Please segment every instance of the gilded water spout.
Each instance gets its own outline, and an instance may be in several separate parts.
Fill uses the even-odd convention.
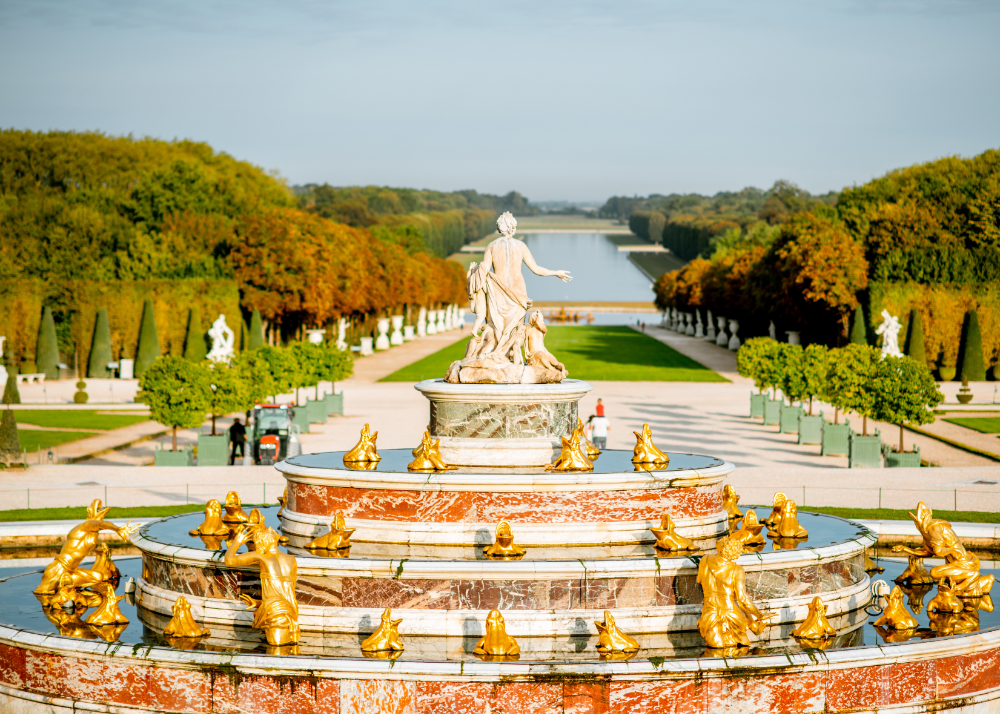
[[[417,472],[444,471],[457,469],[457,467],[446,464],[440,452],[440,439],[435,441],[431,438],[429,430],[425,430],[420,445],[413,450],[414,461],[408,464],[407,470]]]
[[[283,491],[282,495],[277,498],[280,507],[276,517],[280,519],[287,504],[287,485]]]
[[[343,512],[337,512],[331,524],[330,532],[320,536],[306,544],[306,549],[327,550],[343,550],[351,547],[350,537],[357,530],[353,528],[347,529]]]
[[[230,529],[228,525],[222,522],[222,508],[221,504],[218,500],[212,499],[207,502],[205,509],[205,516],[203,522],[195,529],[188,532],[192,536],[227,536]]]
[[[764,526],[758,522],[756,514],[754,510],[748,509],[740,522],[740,527],[732,533],[730,537],[734,540],[741,542],[745,548],[751,548],[766,544],[766,539],[761,533]]]
[[[641,432],[633,432],[637,439],[632,460],[633,464],[646,464],[665,465],[669,463],[669,456],[656,447],[652,440],[651,430],[648,424],[644,424],[642,428]]]
[[[604,613],[604,622],[595,621],[595,625],[598,631],[598,639],[597,650],[603,655],[622,653],[635,653],[640,649],[636,640],[619,629],[611,613],[607,609]]]
[[[903,601],[903,593],[898,585],[893,587],[888,597],[888,601],[882,615],[874,622],[874,626],[892,630],[911,630],[918,627],[918,621],[909,613]]]
[[[378,432],[372,432],[368,423],[365,423],[361,431],[358,443],[349,451],[344,455],[343,460],[345,464],[372,463],[376,463],[380,461],[381,457],[377,452],[376,447],[376,443]]]
[[[787,499],[786,495],[781,492],[776,492],[773,497],[773,506],[771,511],[767,517],[760,522],[767,526],[772,526],[777,524],[784,503]]]
[[[229,491],[225,500],[225,515],[220,519],[231,528],[248,522],[249,518],[248,514],[243,510],[240,497],[236,491]]]
[[[592,462],[583,451],[581,444],[582,435],[574,429],[569,439],[562,437],[562,450],[560,454],[552,464],[546,466],[546,470],[559,472],[592,471],[594,467]]]
[[[740,497],[731,485],[726,484],[723,489],[722,500],[723,498],[723,508],[730,520],[735,519],[742,518],[744,514],[738,507]]]
[[[504,520],[497,525],[495,532],[495,541],[489,546],[483,549],[484,556],[494,559],[516,559],[521,557],[526,553],[526,549],[520,546],[514,545],[514,538],[511,526],[508,521]]]
[[[262,599],[258,601],[246,594],[240,595],[240,600],[246,604],[248,609],[255,610],[252,626],[264,631],[268,644],[274,646],[293,644],[299,640],[298,608],[295,591],[297,576],[297,564],[294,557],[278,550],[278,533],[265,526],[260,526],[254,535],[255,551],[239,555],[238,550],[251,538],[246,528],[238,531],[230,543],[224,559],[225,566],[240,567],[255,566],[259,567]]]
[[[380,624],[376,631],[362,642],[360,646],[362,651],[367,653],[392,651],[401,652],[404,648],[399,635],[398,628],[403,619],[392,620],[391,609],[387,607],[382,614]]]
[[[797,507],[793,500],[786,499],[782,502],[780,511],[776,522],[773,521],[769,527],[769,536],[776,538],[787,538],[804,539],[808,537],[808,531],[797,521]]]
[[[163,631],[165,636],[177,638],[200,638],[210,634],[209,630],[200,627],[193,617],[190,604],[182,594],[175,601],[172,606],[172,617]]]
[[[95,549],[96,554],[95,561],[90,569],[95,572],[100,574],[101,580],[108,581],[118,581],[120,578],[120,571],[112,561],[109,546],[105,543],[98,543]]]
[[[119,608],[119,603],[125,596],[116,596],[114,586],[106,581],[91,586],[92,590],[100,596],[101,601],[96,607],[95,611],[88,616],[85,621],[89,624],[99,626],[118,624],[126,624],[130,621],[122,614]]]
[[[486,634],[477,643],[474,649],[474,654],[489,658],[515,658],[519,656],[520,649],[515,639],[506,633],[504,619],[499,610],[494,609],[489,612],[486,623]]]
[[[803,622],[790,633],[793,637],[812,640],[817,640],[835,636],[837,632],[831,625],[826,615],[827,606],[818,595],[811,601],[807,616]]]
[[[693,541],[677,533],[675,524],[671,516],[665,513],[661,517],[661,523],[659,528],[651,528],[650,530],[656,539],[655,548],[670,552],[699,550]]]
[[[585,435],[583,420],[578,417],[578,423],[576,429],[581,435],[581,446],[588,457],[592,460],[596,460],[602,452]]]

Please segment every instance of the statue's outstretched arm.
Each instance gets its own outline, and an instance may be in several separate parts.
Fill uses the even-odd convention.
[[[561,271],[555,271],[543,268],[536,263],[526,245],[523,249],[523,261],[531,271],[537,275],[544,277],[553,276],[558,277],[565,282],[569,282],[573,278],[569,275],[569,271],[559,270]]]

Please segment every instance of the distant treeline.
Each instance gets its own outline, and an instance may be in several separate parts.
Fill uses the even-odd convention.
[[[480,194],[473,189],[447,193],[428,190],[371,186],[363,187],[335,187],[311,184],[293,189],[301,208],[326,218],[358,228],[367,228],[380,238],[405,245],[411,252],[422,249],[440,257],[445,257],[460,250],[462,246],[495,232],[495,219],[501,212],[510,211],[517,216],[537,214],[538,209],[519,193],[512,191],[503,196]]]

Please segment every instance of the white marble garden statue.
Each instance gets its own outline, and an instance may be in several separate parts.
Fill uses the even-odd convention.
[[[499,236],[486,247],[482,263],[471,265],[467,275],[470,301],[476,319],[464,359],[453,362],[446,375],[446,381],[454,383],[541,383],[562,381],[565,371],[551,368],[548,362],[532,360],[526,365],[522,351],[531,336],[532,352],[539,352],[544,328],[540,314],[527,326],[524,321],[532,304],[527,295],[525,282],[521,272],[522,263],[539,276],[552,276],[568,282],[572,279],[567,271],[549,270],[537,265],[525,244],[514,237],[517,222],[508,211],[497,219]]]
[[[902,356],[898,343],[898,334],[901,329],[901,324],[898,318],[892,315],[884,308],[881,313],[883,321],[876,330],[876,334],[881,335],[883,339],[881,350],[882,358],[887,355],[897,357]]]
[[[218,362],[229,362],[234,354],[234,343],[235,335],[233,330],[227,326],[224,315],[220,314],[219,316],[208,331],[208,335],[212,341],[212,347],[206,358],[210,360]]]

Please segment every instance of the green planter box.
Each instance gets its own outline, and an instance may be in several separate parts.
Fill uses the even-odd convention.
[[[179,449],[177,452],[163,449],[155,450],[155,465],[168,467],[183,466],[194,466],[193,451],[189,449]]]
[[[779,433],[797,433],[799,428],[798,424],[803,411],[802,406],[788,406],[783,404],[781,407],[779,421]]]
[[[311,399],[307,399],[305,409],[309,424],[322,424],[326,422],[327,418],[327,407],[325,399],[315,400]]]
[[[913,452],[908,452],[898,453],[892,450],[888,444],[883,447],[884,465],[887,468],[896,468],[921,467],[920,451],[919,446],[915,446]]]
[[[849,421],[845,420],[843,424],[833,424],[825,422],[822,427],[821,455],[825,456],[832,455],[848,455],[849,445],[849,437],[853,433],[849,425]]]
[[[343,392],[340,393],[328,394],[324,397],[327,403],[327,412],[328,416],[344,414],[343,401]]]
[[[812,416],[800,415],[798,426],[798,444],[821,444],[823,440],[823,432],[824,418],[821,414],[817,416]]]
[[[750,418],[758,418],[764,416],[764,403],[767,395],[762,394],[751,394],[750,401]]]
[[[203,434],[199,434],[198,439],[198,453],[197,464],[199,467],[204,466],[224,466],[229,464],[229,440],[227,435],[218,435],[214,436]]]
[[[763,421],[763,425],[778,425],[780,420],[780,411],[784,400],[774,400],[765,398],[764,406]]]
[[[849,468],[880,468],[882,464],[882,442],[877,429],[874,436],[862,436],[852,433],[849,439]]]
[[[307,407],[294,406],[294,414],[290,423],[299,427],[300,433],[309,433],[309,421]]]

